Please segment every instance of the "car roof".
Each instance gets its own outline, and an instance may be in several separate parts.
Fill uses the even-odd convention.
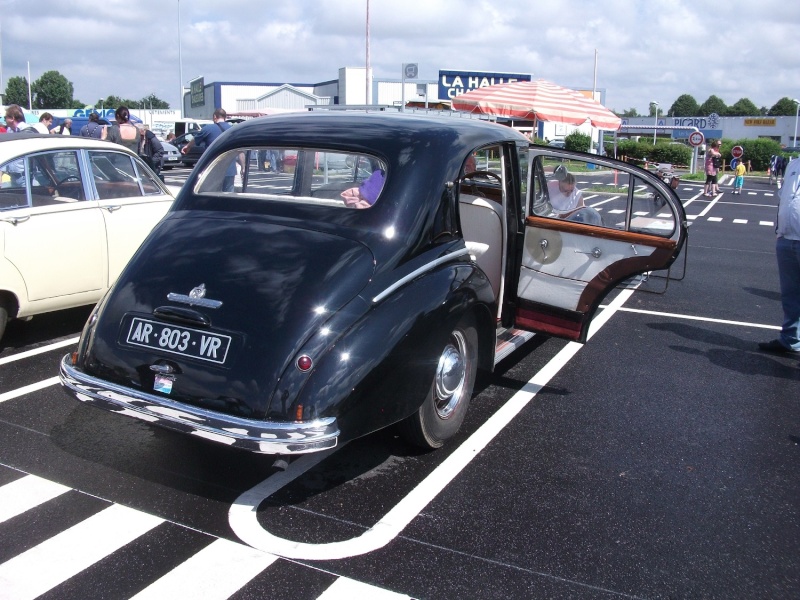
[[[133,154],[130,150],[121,145],[106,140],[72,135],[71,136],[35,133],[24,131],[19,133],[0,133],[0,160],[5,160],[5,158],[33,152],[78,148],[83,149],[107,149],[111,148]]]
[[[321,136],[319,128],[323,126],[325,143],[350,146],[356,140],[362,144],[380,147],[382,140],[418,138],[430,140],[453,136],[464,138],[468,145],[513,140],[527,142],[527,138],[512,128],[484,120],[459,116],[437,116],[420,113],[390,113],[379,111],[315,111],[280,114],[255,118],[236,125],[232,130],[236,137],[248,137],[253,131],[271,131],[271,143],[299,144],[312,137],[318,140]]]

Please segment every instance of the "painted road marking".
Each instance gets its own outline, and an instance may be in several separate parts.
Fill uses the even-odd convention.
[[[59,377],[57,376],[38,382],[1,394],[0,395],[0,403],[36,391],[59,383]]]
[[[383,547],[395,538],[530,402],[538,393],[577,353],[584,345],[570,341],[560,352],[460,446],[372,527],[357,537],[335,542],[315,544],[292,541],[272,534],[262,527],[257,518],[258,506],[272,494],[320,462],[336,449],[317,455],[305,455],[285,471],[274,475],[239,496],[229,510],[229,523],[236,534],[242,541],[262,551],[290,558],[313,560],[334,560],[365,554]],[[607,308],[593,319],[588,334],[589,340],[630,297],[635,290],[629,289],[620,292]]]
[[[0,565],[0,593],[4,597],[19,600],[33,599],[50,590],[163,522],[160,518],[139,511],[115,504]]]
[[[44,353],[63,347],[76,344],[79,340],[79,337],[72,338],[27,351],[5,357],[0,359],[0,366],[18,360]]]
[[[211,544],[135,595],[129,600],[161,600],[165,598],[201,598],[205,600],[223,600],[228,598],[278,559],[277,557],[235,542],[222,539],[218,539]]]
[[[19,479],[0,487],[0,523],[4,522],[54,498],[69,491],[70,488],[48,480],[32,475],[28,475]]]

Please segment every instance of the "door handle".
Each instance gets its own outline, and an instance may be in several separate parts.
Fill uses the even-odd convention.
[[[122,208],[121,205],[109,205],[101,207],[111,213]]]
[[[2,219],[3,221],[8,222],[15,226],[19,223],[21,223],[29,220],[31,216],[27,216],[8,218]]]
[[[540,246],[542,250],[543,254],[543,260],[546,261],[547,257],[546,250],[549,244],[547,239],[542,239],[540,242]]]
[[[595,258],[600,258],[602,254],[601,250],[597,247],[596,247],[591,250],[592,251],[585,252],[577,250],[574,250],[574,253],[582,254],[586,254],[591,256]]]

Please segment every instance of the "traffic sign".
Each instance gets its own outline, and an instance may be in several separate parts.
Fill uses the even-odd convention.
[[[703,144],[705,138],[702,132],[696,131],[690,134],[688,138],[689,144],[694,147],[697,147]]]
[[[732,157],[737,159],[742,157],[743,153],[743,148],[740,146],[735,146],[731,149],[731,153]]]
[[[403,67],[403,79],[418,79],[418,63],[406,63],[402,65]]]

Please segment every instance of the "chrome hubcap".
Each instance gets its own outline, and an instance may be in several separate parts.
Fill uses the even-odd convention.
[[[438,363],[435,379],[435,396],[434,400],[437,413],[440,418],[447,419],[453,412],[462,399],[467,371],[466,342],[462,332],[457,331],[452,334],[451,342],[444,348]]]

